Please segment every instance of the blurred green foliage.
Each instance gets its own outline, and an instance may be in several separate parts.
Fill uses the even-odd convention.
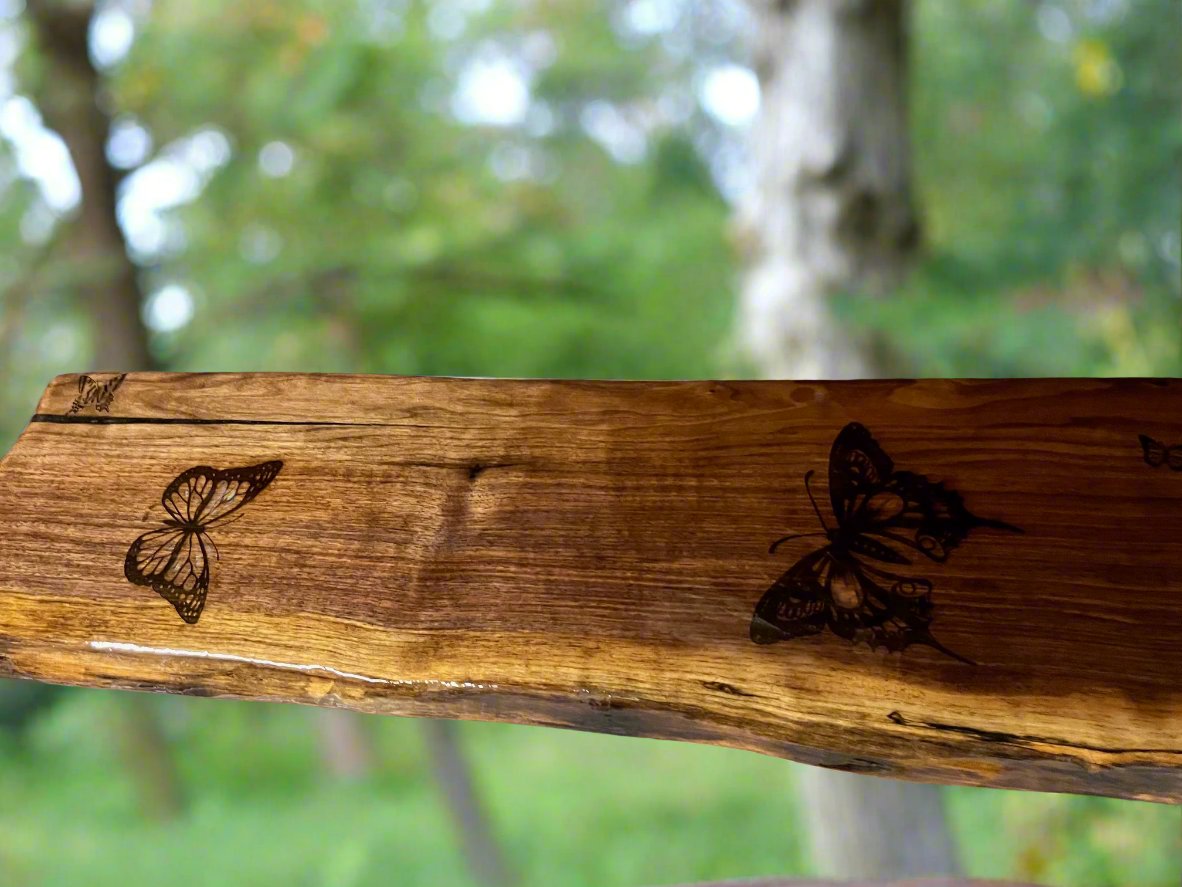
[[[1177,375],[1182,367],[1182,304],[1179,300],[1182,196],[1182,80],[1177,75],[1182,54],[1182,8],[1168,0],[1143,2],[1015,3],[918,3],[914,32],[913,79],[914,161],[927,244],[926,257],[901,294],[878,302],[843,299],[842,313],[853,324],[876,330],[897,357],[900,374],[955,376]]]
[[[148,148],[111,154],[126,167],[124,218],[144,280],[156,354],[168,368],[658,378],[742,374],[729,329],[741,271],[728,230],[742,135],[713,119],[698,98],[712,67],[741,58],[742,10],[734,3],[636,0],[491,3],[478,0],[260,0],[107,4],[136,31],[127,54],[107,64],[110,107],[128,138]],[[1179,5],[1173,0],[918,0],[912,43],[914,156],[926,251],[911,280],[889,299],[837,298],[840,316],[872,337],[895,373],[928,375],[1178,374],[1180,365],[1179,237],[1182,139]],[[367,785],[334,785],[321,773],[308,710],[183,699],[158,700],[193,806],[177,824],[145,823],[107,735],[110,694],[73,692],[35,719],[28,737],[0,743],[0,878],[6,884],[464,884],[466,877],[424,768],[412,722],[368,719],[382,751],[382,773]],[[805,871],[788,764],[738,752],[472,723],[464,729],[499,830],[530,885],[638,884]],[[953,788],[948,795],[973,873],[1072,885],[1176,884],[1181,872],[1178,810],[1126,802]],[[0,452],[16,436],[51,374],[88,368],[92,333],[71,287],[88,270],[43,257],[61,219],[29,176],[9,127],[0,127]],[[463,84],[508,66],[529,84],[529,101],[509,124],[465,120]],[[21,46],[15,90],[30,96],[51,72],[28,41],[18,12],[9,12],[0,46]]]
[[[270,885],[280,882],[311,887],[471,885],[435,792],[414,720],[368,717],[364,722],[380,752],[380,771],[362,784],[335,783],[324,776],[315,739],[314,709],[195,699],[159,699],[159,707],[183,773],[192,808],[179,822],[145,823],[113,742],[109,693],[76,691],[37,722],[24,743],[0,740],[0,790],[7,801],[0,813],[0,866],[6,885]],[[792,764],[736,750],[473,722],[462,726],[490,813],[524,883],[538,887],[670,884],[720,878],[807,873],[800,824],[807,812],[795,810]],[[1017,876],[1062,885],[1173,885],[1180,875],[1178,809],[1120,801],[975,789],[949,789],[950,812],[974,875]]]

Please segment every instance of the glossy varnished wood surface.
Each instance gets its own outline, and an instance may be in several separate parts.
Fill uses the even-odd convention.
[[[614,383],[288,375],[132,374],[119,386],[106,413],[89,404],[68,416],[79,389],[75,375],[53,381],[30,425],[0,465],[0,672],[61,683],[312,703],[396,714],[507,720],[729,745],[852,771],[931,781],[1092,793],[1169,801],[1182,797],[1182,473],[1145,464],[1138,434],[1182,444],[1182,386],[1145,380]],[[975,531],[946,562],[909,568],[933,582],[935,635],[974,666],[916,644],[896,654],[852,644],[830,632],[759,646],[747,634],[757,600],[816,540],[798,540],[769,555],[769,543],[787,533],[818,529],[802,480],[809,468],[826,509],[824,472],[835,435],[851,420],[866,425],[897,465],[954,487],[974,513],[1015,524],[1025,532]],[[282,459],[282,471],[233,523],[210,532],[220,551],[201,621],[187,625],[162,597],[124,577],[124,559],[131,542],[166,518],[159,499],[167,484],[191,466],[239,467]]]

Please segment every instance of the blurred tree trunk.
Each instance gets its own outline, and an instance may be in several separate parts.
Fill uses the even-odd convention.
[[[320,739],[322,760],[329,773],[337,779],[345,781],[360,781],[367,778],[373,773],[375,756],[373,745],[358,713],[341,709],[322,709],[317,711],[316,722]]]
[[[111,728],[119,756],[126,771],[130,775],[135,786],[139,807],[143,814],[152,820],[165,821],[175,819],[184,811],[186,804],[183,784],[178,772],[170,743],[163,731],[155,699],[148,694],[127,692],[118,694],[114,699]]]
[[[455,720],[427,719],[422,722],[424,739],[435,775],[469,868],[476,880],[487,887],[506,887],[516,882],[499,844],[490,826],[461,746]]]
[[[874,376],[877,370],[864,347],[833,317],[828,300],[835,292],[882,292],[899,280],[918,241],[911,196],[906,103],[906,10],[904,0],[752,0],[755,15],[754,64],[761,83],[762,103],[753,138],[754,188],[738,214],[742,241],[750,246],[739,315],[739,338],[747,355],[766,377],[818,379]],[[959,874],[955,848],[946,820],[940,788],[801,767],[798,783],[815,864],[823,875],[847,878]]]
[[[747,251],[748,268],[739,309],[741,347],[766,375],[789,379],[867,377],[874,369],[863,347],[834,320],[828,298],[841,290],[883,291],[897,281],[917,243],[917,228],[911,202],[906,104],[906,45],[904,0],[752,0],[757,21],[753,51],[763,99],[752,142],[755,184],[739,213],[738,227]]]
[[[112,123],[104,107],[102,74],[93,65],[89,52],[89,31],[95,4],[73,0],[29,0],[26,10],[49,69],[36,99],[48,126],[60,135],[68,148],[81,185],[82,199],[79,214],[70,224],[65,243],[66,254],[75,268],[79,299],[91,316],[94,347],[93,368],[99,371],[161,369],[153,355],[141,312],[144,296],[117,214],[120,174],[107,160],[106,149]],[[140,793],[146,809],[179,811],[181,794],[166,743],[152,714],[138,700],[126,703],[129,729],[119,731],[126,747],[138,730],[158,733],[152,741],[136,739],[127,757],[129,764],[145,783]],[[372,753],[354,715],[325,711],[319,724],[324,761],[330,772],[342,778],[358,778],[372,771]],[[153,749],[159,760],[140,757]],[[154,785],[162,779],[172,786]]]
[[[78,217],[71,224],[64,248],[77,272],[80,299],[91,315],[94,346],[93,369],[103,371],[152,368],[153,361],[140,315],[142,298],[137,269],[128,256],[126,240],[117,219],[117,196],[120,174],[107,162],[106,149],[112,123],[103,107],[102,77],[91,61],[88,45],[90,21],[94,13],[94,4],[72,0],[30,0],[25,8],[48,66],[36,100],[47,125],[61,136],[71,155],[83,194]]]
[[[81,185],[81,206],[77,217],[69,221],[63,234],[66,257],[75,266],[79,301],[91,314],[96,370],[145,370],[157,368],[149,348],[148,333],[141,320],[142,295],[137,268],[131,260],[116,213],[119,176],[106,159],[106,147],[111,124],[102,104],[102,78],[90,60],[88,42],[94,4],[51,0],[30,0],[25,9],[47,66],[37,101],[46,122],[65,142]],[[122,759],[136,784],[142,810],[157,819],[176,817],[184,807],[182,783],[152,699],[138,694],[121,694],[114,732]]]

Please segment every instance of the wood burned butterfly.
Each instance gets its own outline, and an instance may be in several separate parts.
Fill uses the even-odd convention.
[[[186,623],[196,624],[205,605],[210,579],[209,548],[220,558],[216,545],[208,534],[209,530],[224,526],[228,518],[260,494],[280,472],[283,462],[275,460],[248,467],[219,470],[208,466],[197,466],[184,471],[167,486],[161,499],[167,515],[163,526],[143,534],[132,543],[125,558],[125,577],[133,583],[150,587],[171,604]]]
[[[108,412],[116,391],[126,378],[126,374],[119,374],[103,382],[98,382],[90,376],[85,374],[78,377],[78,395],[74,400],[67,415],[75,415],[88,405],[93,405],[96,411]]]
[[[1159,467],[1165,463],[1172,471],[1182,471],[1182,445],[1168,446],[1146,435],[1140,434],[1139,438],[1143,451],[1144,461],[1152,467]]]
[[[862,424],[850,423],[839,432],[831,448],[829,464],[829,492],[835,524],[832,528],[823,517],[811,490],[812,469],[804,475],[806,490],[823,532],[787,535],[770,545],[770,554],[786,541],[824,535],[829,543],[801,558],[768,589],[756,606],[750,629],[751,640],[761,644],[819,634],[827,628],[844,639],[895,652],[914,644],[924,644],[966,664],[975,664],[940,644],[930,632],[933,619],[932,582],[925,578],[903,576],[879,565],[910,565],[909,549],[936,563],[943,563],[974,528],[987,527],[1021,533],[1019,528],[998,520],[980,518],[967,510],[959,493],[916,473],[895,470],[892,461]]]

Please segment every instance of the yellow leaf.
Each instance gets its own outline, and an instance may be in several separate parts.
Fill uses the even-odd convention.
[[[1122,73],[1107,44],[1098,39],[1088,38],[1079,41],[1073,51],[1076,83],[1081,92],[1090,97],[1097,98],[1107,96],[1116,92],[1121,83]]]

